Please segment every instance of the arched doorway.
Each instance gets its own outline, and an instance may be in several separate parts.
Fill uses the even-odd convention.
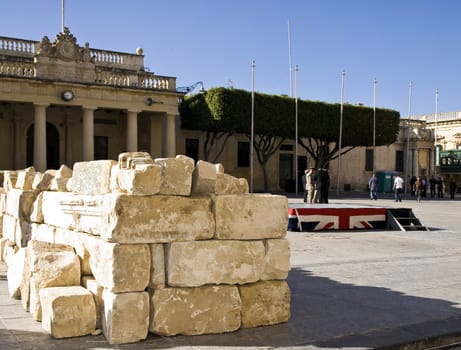
[[[47,169],[58,169],[60,165],[59,152],[59,133],[56,127],[47,121],[46,126],[46,139],[47,165]],[[27,129],[27,167],[32,166],[34,161],[34,123]]]

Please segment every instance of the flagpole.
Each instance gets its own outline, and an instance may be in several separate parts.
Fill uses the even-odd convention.
[[[377,172],[376,171],[376,167],[375,163],[376,159],[376,84],[377,82],[375,77],[373,84],[373,173]]]
[[[405,161],[406,168],[406,179],[409,179],[411,175],[412,167],[410,161],[410,129],[411,125],[410,121],[411,115],[411,108],[412,92],[413,84],[410,80],[409,87],[408,109],[407,126],[407,141],[406,162]],[[408,183],[405,187],[405,193],[407,193],[409,188]]]
[[[297,80],[298,72],[298,65],[296,65],[295,68],[295,190],[296,196],[298,193],[298,78]]]
[[[439,92],[438,88],[436,88],[435,95],[435,115],[434,134],[434,146],[435,150],[434,157],[434,174],[436,177],[437,173],[438,157],[437,137],[437,132],[438,112],[438,100]]]
[[[64,32],[65,24],[65,0],[62,0],[62,32]]]
[[[290,86],[289,91],[289,96],[292,97],[293,95],[293,91],[292,93],[293,88],[292,75],[293,75],[292,70],[292,62],[291,43],[291,36],[290,23],[288,20],[288,42],[289,68],[289,82]]]
[[[343,118],[343,112],[344,90],[345,70],[343,68],[341,75],[341,91],[340,118],[340,122],[339,139],[338,160],[337,181],[337,194],[338,196],[340,191],[339,189],[340,179],[341,165],[340,161],[342,148],[342,140]]]
[[[254,150],[254,76],[255,64],[255,60],[253,60],[252,63],[252,83],[251,104],[251,132],[250,153],[250,193],[253,193],[253,184],[254,170],[253,166]]]

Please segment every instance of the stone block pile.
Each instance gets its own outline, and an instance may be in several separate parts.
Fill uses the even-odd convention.
[[[63,166],[58,170],[39,173],[32,168],[19,171],[0,171],[3,186],[0,190],[0,252],[8,267],[8,286],[11,297],[20,298],[25,309],[56,339],[90,334],[100,328],[110,344],[130,343],[145,339],[149,333],[168,336],[232,332],[242,328],[264,326],[287,322],[290,316],[290,293],[286,280],[290,265],[289,244],[286,237],[288,203],[286,197],[267,194],[249,194],[247,181],[227,175],[221,165],[200,161],[195,164],[193,159],[180,155],[173,158],[152,159],[146,152],[121,153],[118,161],[108,160],[74,163],[73,170]]]

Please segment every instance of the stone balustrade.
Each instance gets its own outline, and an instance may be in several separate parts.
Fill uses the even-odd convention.
[[[33,169],[0,172],[0,234],[0,257],[7,261],[9,293],[12,297],[19,298],[34,319],[42,321],[43,328],[55,338],[80,336],[93,333],[99,327],[110,344],[121,344],[143,340],[151,333],[168,336],[234,332],[239,329],[271,325],[286,322],[290,319],[290,291],[286,280],[290,266],[290,248],[286,235],[288,202],[285,196],[248,193],[248,182],[224,173],[222,165],[200,161],[195,164],[193,159],[183,156],[153,159],[145,152],[121,153],[119,161],[107,160],[74,163],[73,171],[63,165],[59,170],[38,173]],[[85,310],[74,306],[80,303],[87,305]],[[89,292],[94,298],[94,304],[88,300]]]
[[[35,46],[39,42],[29,40],[13,38],[0,36],[0,53],[11,54],[21,56],[25,55],[29,57],[33,57],[35,50]]]

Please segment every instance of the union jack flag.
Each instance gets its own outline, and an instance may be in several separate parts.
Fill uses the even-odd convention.
[[[360,229],[381,229],[386,227],[386,208],[365,207],[349,208],[320,208],[289,208],[288,215],[288,230],[297,231],[341,230]]]

